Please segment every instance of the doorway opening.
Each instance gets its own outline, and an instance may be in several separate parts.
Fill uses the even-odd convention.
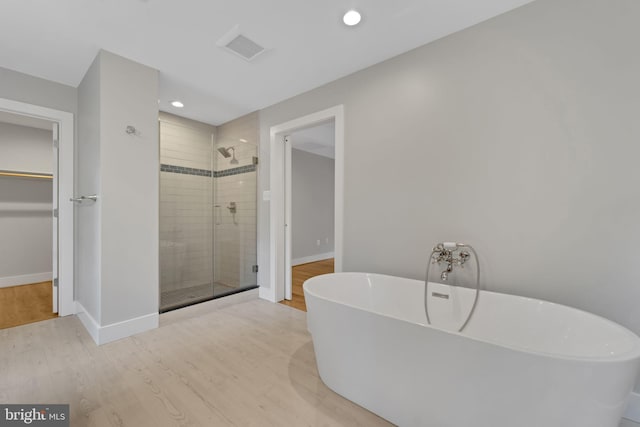
[[[260,292],[263,297],[274,302],[294,300],[294,273],[297,296],[302,296],[302,282],[313,275],[342,271],[344,169],[344,107],[340,105],[272,127],[270,152],[271,160],[270,222],[271,242],[270,272],[271,276],[271,289]],[[328,164],[332,162],[332,189],[327,189],[327,184],[314,189],[315,181],[306,187],[302,184],[301,175],[310,178],[311,172],[307,162],[307,169],[296,174],[296,166],[304,165],[310,156],[321,167],[317,167],[320,176],[327,175]],[[313,207],[314,192],[317,197],[318,191],[322,191],[324,201],[314,207],[313,218],[309,218],[310,211],[304,212],[305,208]],[[307,137],[319,134],[329,135],[324,144]],[[333,158],[317,159],[332,152]],[[309,153],[309,149],[316,149],[317,153]],[[308,264],[324,261],[321,265]],[[296,305],[295,301],[286,305]],[[297,303],[299,309],[305,307]],[[331,196],[330,202],[324,199]]]
[[[285,299],[280,302],[306,312],[306,307],[302,285],[308,279],[315,276],[334,272],[334,258],[335,178],[335,119],[307,128],[297,130],[284,137],[285,191],[286,252],[285,257]]]
[[[0,242],[0,328],[7,328],[57,317],[57,296],[53,286],[54,268],[54,241],[57,250],[57,231],[54,226],[53,210],[54,188],[58,178],[54,173],[57,166],[57,155],[53,142],[54,124],[45,120],[26,117],[0,111],[0,233],[3,237]]]
[[[71,314],[75,312],[73,296],[73,205],[69,199],[73,196],[73,114],[5,99],[0,99],[0,229],[3,238],[0,242],[0,329]]]

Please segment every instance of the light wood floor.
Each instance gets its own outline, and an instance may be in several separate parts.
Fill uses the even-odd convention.
[[[292,267],[292,301],[284,300],[281,303],[303,311],[307,311],[304,296],[302,285],[309,278],[324,274],[333,273],[334,271],[334,258],[300,265]]]
[[[311,338],[306,329],[306,313],[283,305],[256,300],[209,311],[220,299],[161,315],[160,328],[98,347],[93,342],[77,318],[70,316],[13,328],[0,330],[0,403],[70,403],[71,427],[106,426],[162,427],[167,426],[279,426],[391,426],[391,424],[329,390],[318,377]],[[623,421],[620,427],[639,427],[635,423]]]
[[[51,281],[34,284],[0,288],[0,329],[12,327],[40,321],[54,318],[58,315],[52,312],[52,285]]]
[[[306,313],[259,299],[193,316],[187,313],[202,313],[203,304],[161,315],[161,328],[97,347],[76,317],[71,316],[0,331],[0,403],[70,403],[71,426],[279,426],[391,426],[389,423],[329,390],[318,377],[311,338],[306,329]]]

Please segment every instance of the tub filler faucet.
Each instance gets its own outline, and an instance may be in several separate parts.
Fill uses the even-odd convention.
[[[434,247],[428,260],[425,276],[424,299],[424,305],[427,324],[431,325],[431,321],[428,304],[430,297],[434,297],[451,302],[451,292],[452,286],[443,284],[434,284],[445,291],[428,293],[430,267],[435,264],[440,265],[444,262],[445,268],[441,273],[440,278],[443,282],[447,281],[451,272],[457,267],[464,268],[465,263],[470,260],[472,253],[475,260],[476,271],[475,296],[469,312],[458,332],[462,332],[470,321],[477,305],[480,292],[480,267],[477,254],[471,245],[463,243],[447,242],[439,243]]]
[[[464,247],[464,245],[451,242],[447,242],[443,243],[439,243],[433,250],[431,258],[431,262],[434,264],[446,263],[446,268],[442,272],[440,276],[442,281],[447,281],[449,275],[455,266],[463,267],[470,257],[470,253],[464,250],[458,251]]]

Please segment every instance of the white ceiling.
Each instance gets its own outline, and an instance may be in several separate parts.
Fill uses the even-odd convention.
[[[193,119],[216,125],[296,95],[527,3],[532,0],[333,0],[311,1],[289,0],[54,0],[3,0],[0,16],[0,66],[77,87],[100,47],[159,70],[161,109]],[[237,24],[241,33],[269,49],[252,62],[248,62],[216,46],[216,42]],[[362,23],[357,28],[348,28],[341,23],[342,14],[353,6],[363,13]],[[170,107],[167,101],[181,99],[187,107],[180,110]]]
[[[317,126],[296,131],[290,135],[292,148],[298,149],[304,151],[330,158],[335,158],[335,122],[331,121]]]

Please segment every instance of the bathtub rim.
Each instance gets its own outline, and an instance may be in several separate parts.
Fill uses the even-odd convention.
[[[357,310],[374,314],[413,325],[421,326],[452,335],[461,337],[485,344],[506,349],[513,351],[531,354],[547,358],[559,359],[568,361],[601,363],[614,362],[628,362],[640,358],[640,337],[627,328],[611,320],[587,311],[573,307],[541,299],[480,289],[480,299],[483,293],[509,296],[534,301],[538,301],[591,316],[618,328],[623,334],[628,336],[635,344],[631,350],[621,355],[609,356],[573,356],[530,349],[525,347],[521,347],[471,336],[461,332],[446,330],[426,323],[414,322],[391,315],[369,310],[327,297],[321,296],[309,289],[306,283],[319,281],[324,276],[353,276],[357,275],[374,276],[420,281],[420,280],[376,273],[354,272],[338,272],[316,276],[306,280],[303,284],[303,291],[316,298],[336,304],[341,305]]]

